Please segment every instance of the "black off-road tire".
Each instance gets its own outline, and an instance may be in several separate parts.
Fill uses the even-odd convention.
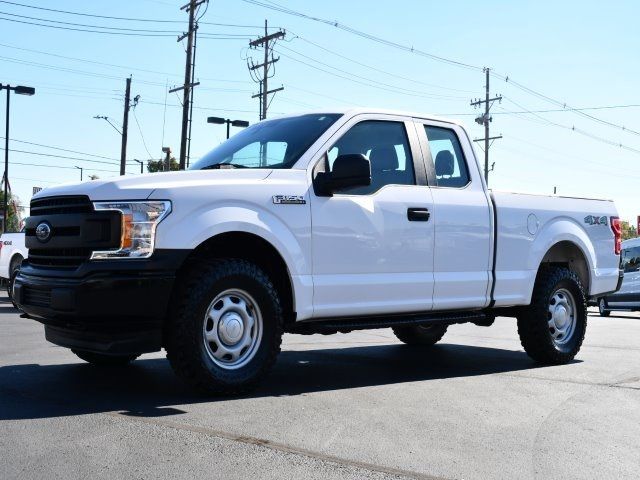
[[[522,310],[517,319],[518,332],[522,346],[528,355],[537,362],[554,365],[565,364],[573,360],[579,351],[583,342],[587,325],[587,308],[585,291],[576,273],[566,267],[554,266],[542,267],[538,273],[534,287],[531,304]],[[554,342],[548,323],[550,318],[549,304],[554,294],[561,288],[569,292],[573,297],[576,306],[575,319],[575,326],[570,338],[565,345],[558,345]]]
[[[120,367],[128,364],[137,358],[141,354],[121,355],[111,355],[81,350],[72,349],[72,352],[81,359],[96,366],[107,367]]]
[[[442,339],[447,330],[448,325],[426,325],[424,326],[418,325],[416,326],[405,326],[393,327],[393,331],[397,338],[402,342],[409,345],[432,346]]]
[[[249,261],[237,259],[221,259],[194,266],[182,276],[185,280],[183,289],[177,298],[165,331],[165,346],[170,363],[176,374],[197,389],[207,394],[217,394],[232,395],[243,393],[253,388],[269,373],[280,351],[284,324],[283,313],[278,293],[269,277],[257,266]],[[232,370],[220,366],[211,359],[204,342],[203,322],[208,308],[216,296],[229,289],[240,289],[250,294],[256,302],[262,317],[262,336],[254,355],[247,364]]]
[[[607,317],[610,316],[611,311],[606,308],[607,307],[606,300],[602,297],[598,299],[598,303],[599,315],[603,317]]]

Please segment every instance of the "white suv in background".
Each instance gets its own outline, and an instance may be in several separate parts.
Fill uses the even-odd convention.
[[[621,259],[624,276],[620,290],[613,294],[598,298],[598,307],[601,316],[609,316],[610,312],[614,310],[635,311],[640,311],[640,237],[622,242],[622,250]]]

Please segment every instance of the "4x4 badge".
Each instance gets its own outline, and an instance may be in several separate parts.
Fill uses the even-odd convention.
[[[274,204],[306,204],[306,201],[303,195],[274,195],[272,198]]]
[[[589,215],[584,218],[584,222],[589,225],[606,225],[608,224],[607,217],[605,216],[597,216]]]

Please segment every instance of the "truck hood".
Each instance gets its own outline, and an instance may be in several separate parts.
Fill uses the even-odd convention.
[[[154,191],[159,189],[201,186],[244,184],[262,181],[270,175],[273,170],[261,169],[224,169],[220,170],[201,170],[174,172],[163,172],[132,176],[126,176],[102,180],[96,180],[79,183],[71,183],[45,188],[32,198],[36,199],[46,197],[68,195],[87,195],[92,201],[111,200],[143,200],[149,198]]]

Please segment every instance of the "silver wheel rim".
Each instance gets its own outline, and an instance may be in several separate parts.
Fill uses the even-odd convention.
[[[563,346],[571,340],[575,329],[577,309],[573,295],[567,290],[563,288],[557,290],[552,296],[549,302],[548,315],[548,325],[551,336],[556,346]]]
[[[603,298],[602,297],[599,301],[598,306],[599,306],[599,310],[601,314],[605,312],[606,308],[605,307],[605,303]]]
[[[231,370],[241,368],[251,361],[258,349],[261,341],[263,330],[263,323],[260,310],[253,297],[243,290],[235,289],[228,289],[216,296],[207,309],[203,324],[203,338],[205,349],[210,359],[219,367]]]

